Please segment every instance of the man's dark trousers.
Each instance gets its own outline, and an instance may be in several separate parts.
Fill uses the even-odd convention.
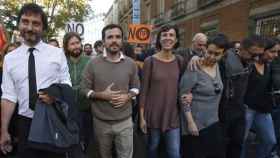
[[[27,141],[31,124],[32,120],[32,119],[22,116],[18,116],[18,136],[19,140],[18,149],[18,158],[64,158],[66,157],[65,154],[60,154],[54,153],[47,151],[38,150],[30,148]]]

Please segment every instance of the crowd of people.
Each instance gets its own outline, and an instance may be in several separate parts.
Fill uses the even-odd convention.
[[[167,25],[160,28],[157,34],[155,44],[149,47],[139,44],[134,45],[124,42],[124,31],[118,24],[110,24],[104,27],[101,33],[103,38],[92,45],[88,43],[82,44],[82,40],[78,33],[70,32],[65,34],[61,48],[59,42],[54,38],[44,42],[42,33],[48,29],[47,18],[41,7],[33,3],[22,5],[18,17],[18,28],[24,41],[17,43],[8,44],[1,56],[1,118],[0,145],[3,156],[13,152],[20,158],[81,158],[86,157],[109,158],[113,157],[122,158],[133,158],[138,154],[142,157],[155,158],[160,157],[175,158],[246,158],[248,149],[246,141],[250,132],[255,133],[257,142],[256,153],[256,158],[272,158],[280,154],[280,56],[280,39],[273,37],[265,37],[258,35],[252,35],[239,41],[232,41],[223,33],[208,36],[202,33],[195,34],[190,48],[184,48],[180,46],[180,36],[177,26]],[[144,143],[139,146],[139,139],[134,139],[141,134],[145,139]],[[146,149],[144,153],[137,153],[138,148]]]

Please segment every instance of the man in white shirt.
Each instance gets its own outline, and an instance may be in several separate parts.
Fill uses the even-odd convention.
[[[20,158],[46,158],[65,157],[62,155],[45,151],[41,151],[30,148],[27,140],[31,123],[33,117],[36,100],[39,99],[49,105],[53,103],[53,99],[46,94],[37,91],[48,87],[54,83],[62,83],[71,85],[71,82],[66,59],[64,54],[61,49],[54,47],[42,42],[43,31],[47,30],[47,18],[41,7],[36,4],[31,3],[29,4],[25,4],[20,10],[18,18],[18,28],[24,40],[22,45],[10,53],[5,56],[3,67],[3,79],[1,87],[3,92],[1,103],[1,130],[0,145],[1,149],[4,154],[11,151],[11,138],[8,129],[11,117],[15,109],[16,102],[19,106],[19,110],[18,112],[19,118],[17,126],[20,130],[18,135],[19,139],[18,154]]]

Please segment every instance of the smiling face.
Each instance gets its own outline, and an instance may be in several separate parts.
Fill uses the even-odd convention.
[[[24,40],[27,45],[33,46],[35,45],[41,40],[43,32],[43,24],[42,19],[40,14],[33,13],[31,12],[27,12],[27,13],[22,15],[20,20],[19,23],[19,29],[20,33]]]
[[[160,35],[160,39],[161,49],[166,51],[170,51],[170,50],[174,49],[175,44],[176,46],[177,40],[178,40],[176,36],[176,32],[175,29],[169,29],[168,31],[164,32],[163,31]]]

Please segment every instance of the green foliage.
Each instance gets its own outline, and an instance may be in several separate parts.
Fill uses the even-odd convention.
[[[10,33],[17,29],[17,14],[19,10],[23,4],[32,2],[37,4],[43,7],[43,9],[47,15],[48,17],[48,24],[49,28],[47,32],[45,37],[48,39],[57,36],[59,31],[65,28],[66,23],[71,20],[75,21],[79,21],[81,22],[85,21],[88,16],[93,13],[92,9],[91,8],[88,4],[88,0],[19,0],[0,0],[0,22],[3,22],[8,32]]]

